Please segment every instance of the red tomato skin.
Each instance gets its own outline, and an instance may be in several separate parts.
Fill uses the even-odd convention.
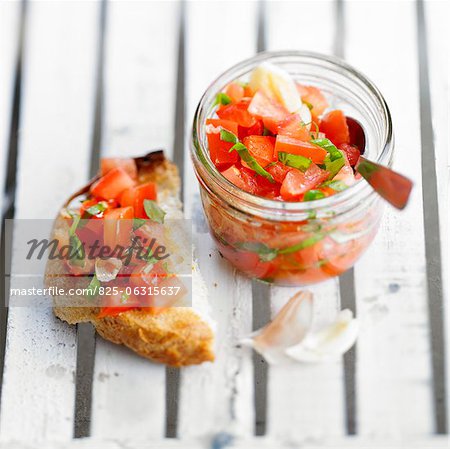
[[[221,172],[223,176],[227,179],[233,184],[245,191],[249,193],[255,194],[258,188],[257,183],[254,177],[250,174],[250,170],[243,168],[245,167],[239,168],[235,165],[233,165],[226,170]]]
[[[132,179],[137,179],[137,168],[136,164],[134,160],[130,158],[102,158],[100,165],[101,176],[103,176],[110,171],[115,168],[120,167],[124,169],[128,173]]]
[[[266,167],[266,171],[268,171],[272,176],[275,180],[276,182],[281,183],[282,183],[287,174],[292,168],[285,165],[278,161],[273,165]]]
[[[304,141],[309,141],[311,138],[309,130],[305,127],[298,114],[291,114],[278,124],[277,134],[287,136],[298,139]]]
[[[126,190],[121,194],[120,199],[120,205],[123,207],[133,207],[134,211],[134,218],[148,218],[144,208],[144,199],[153,200],[157,200],[157,188],[156,184],[152,182],[149,182]]]
[[[360,156],[360,152],[357,146],[345,143],[338,146],[339,149],[344,152],[350,165],[353,167],[357,164]]]
[[[257,161],[263,168],[274,161],[275,138],[270,136],[250,136],[243,139],[243,144],[246,146],[250,153]],[[241,163],[247,167],[247,163],[243,162]]]
[[[104,228],[104,245],[113,249],[117,246],[127,247],[130,243],[131,235],[133,228],[133,221],[134,215],[132,207],[123,207],[105,211],[103,224]]]
[[[92,195],[96,197],[108,200],[113,199],[117,199],[124,190],[135,185],[135,182],[123,168],[118,167],[111,170],[103,176],[92,185],[90,190]]]
[[[279,124],[291,114],[280,104],[270,99],[258,90],[253,97],[247,110],[256,117],[262,119],[265,127],[275,134],[277,133]]]
[[[238,136],[240,140],[244,139],[246,137],[254,135],[261,136],[263,135],[264,130],[264,126],[263,121],[258,119],[254,125],[248,128],[247,128],[240,126],[238,128]]]
[[[216,111],[216,112],[220,119],[233,121],[239,124],[238,125],[246,128],[251,127],[256,124],[256,118],[248,111],[249,103],[247,99],[244,99],[237,103],[232,103],[228,105],[224,106]]]
[[[313,86],[308,86],[300,84],[297,84],[297,89],[301,97],[302,101],[306,102],[312,105],[313,107],[311,111],[313,113],[317,116],[319,116],[330,106],[326,98],[321,91],[317,87]]]
[[[299,200],[302,195],[307,191],[314,188],[323,182],[329,177],[329,173],[321,169],[316,165],[313,162],[305,172],[295,169],[290,170],[287,174],[282,184],[280,191],[282,198],[288,201],[294,201]]]
[[[344,113],[340,110],[333,110],[328,113],[321,119],[320,126],[320,131],[325,133],[326,137],[334,143],[334,145],[339,146],[344,143],[349,143],[350,136],[349,135],[349,131]]]
[[[316,164],[322,164],[327,154],[326,150],[320,147],[309,142],[302,141],[288,136],[278,135],[276,139],[275,150],[275,155],[278,160],[278,152],[284,152],[299,155],[309,158]]]
[[[243,99],[244,95],[244,87],[240,84],[236,82],[231,82],[233,83],[228,84],[225,89],[225,92],[230,98],[233,103],[237,103]]]
[[[238,154],[234,151],[230,153],[229,151],[233,144],[233,143],[222,141],[220,138],[220,132],[216,129],[222,128],[238,136],[238,124],[229,120],[211,119],[207,119],[206,125],[212,125],[218,132],[207,132],[207,137],[211,160],[218,168],[235,163],[238,159]]]

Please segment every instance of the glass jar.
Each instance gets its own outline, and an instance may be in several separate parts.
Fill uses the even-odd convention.
[[[374,238],[379,226],[384,202],[364,180],[360,179],[349,188],[332,196],[309,202],[282,202],[256,196],[246,192],[231,183],[216,169],[209,156],[205,125],[206,119],[214,116],[216,94],[234,80],[246,81],[254,68],[263,62],[271,62],[289,72],[295,81],[318,87],[326,95],[332,109],[339,109],[362,124],[366,138],[365,157],[387,166],[391,165],[394,145],[391,118],[386,102],[377,88],[364,76],[343,61],[332,57],[306,52],[287,51],[261,53],[232,67],[211,84],[201,99],[194,117],[191,147],[191,154],[196,174],[200,184],[201,199],[211,232],[222,255],[230,261],[235,267],[249,276],[280,285],[305,285],[318,282],[341,274],[352,266]]]

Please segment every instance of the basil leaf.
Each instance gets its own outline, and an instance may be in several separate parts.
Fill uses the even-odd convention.
[[[135,231],[141,227],[146,223],[146,221],[145,219],[135,218],[133,220],[133,231]]]
[[[105,211],[106,210],[106,206],[102,203],[98,203],[88,208],[85,213],[91,216],[95,216]]]
[[[312,246],[316,243],[322,240],[325,236],[325,234],[321,233],[317,233],[297,244],[283,249],[278,250],[279,255],[280,254],[290,254],[307,248]]]
[[[230,148],[229,152],[236,150],[241,158],[241,159],[245,161],[250,168],[258,174],[268,179],[271,183],[275,182],[271,174],[266,171],[256,160],[250,153],[245,145],[239,142],[238,137],[231,132],[224,129],[220,130],[220,140],[228,142],[235,144]]]
[[[124,291],[121,296],[120,302],[121,304],[125,304],[128,300],[130,296],[131,295],[129,295]]]
[[[311,201],[323,198],[325,197],[325,195],[322,191],[313,189],[308,191],[304,194],[304,201]]]
[[[284,152],[278,152],[278,160],[284,164],[291,167],[299,169],[305,171],[311,164],[312,160],[303,156],[299,155],[292,154]]]
[[[345,159],[342,152],[328,139],[324,138],[325,139],[315,139],[311,140],[311,143],[315,144],[325,149],[329,153],[324,161],[324,166],[326,170],[330,173],[330,178],[333,178],[340,170],[345,164]]]
[[[166,214],[158,205],[156,202],[157,201],[145,199],[144,202],[144,209],[149,219],[158,223],[163,224],[164,222],[164,217]]]
[[[348,188],[348,187],[343,181],[339,180],[333,180],[326,182],[321,185],[329,187],[338,192],[342,191]]]
[[[75,215],[73,215],[73,222],[69,230],[69,236],[71,236],[75,235],[75,232],[80,222],[81,218],[81,216],[77,214]]]
[[[87,296],[91,298],[93,298],[97,296],[99,287],[101,287],[101,284],[96,275],[97,274],[94,274],[91,281],[88,286],[87,289],[88,289]]]
[[[275,181],[271,174],[262,167],[259,164],[256,160],[250,153],[246,147],[241,143],[236,143],[229,151],[235,150],[238,152],[242,160],[244,160],[251,169],[261,176],[267,179],[272,183],[276,182]]]
[[[239,140],[236,135],[231,132],[224,129],[221,129],[220,134],[220,138],[222,141],[229,142],[235,144],[239,142]]]
[[[83,245],[77,235],[75,233],[70,236],[69,240],[70,250],[69,256],[71,264],[83,267],[85,263],[85,254]]]
[[[216,96],[216,98],[214,104],[215,105],[227,105],[231,103],[232,101],[230,97],[225,93],[223,92],[219,92]]]
[[[260,260],[265,262],[270,261],[277,257],[278,253],[277,249],[271,248],[264,244],[260,242],[243,242],[236,245],[241,249],[252,252],[257,253],[259,256]]]

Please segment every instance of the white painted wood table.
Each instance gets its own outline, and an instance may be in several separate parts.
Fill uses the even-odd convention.
[[[181,168],[186,216],[194,218],[199,263],[209,289],[214,315],[219,324],[217,362],[178,371],[153,364],[94,336],[87,327],[77,329],[55,319],[48,308],[1,307],[1,372],[0,448],[109,448],[346,447],[448,447],[449,364],[448,243],[448,105],[449,3],[445,1],[209,1],[0,1],[0,7],[0,179],[5,193],[0,199],[4,218],[52,218],[66,197],[94,173],[101,155],[139,155],[153,148],[164,148]],[[315,295],[315,314],[318,322],[332,318],[341,307],[353,307],[362,324],[357,346],[338,363],[269,368],[248,349],[235,347],[239,338],[265,322],[297,289],[267,287],[242,277],[223,261],[204,230],[198,191],[188,154],[189,131],[194,109],[207,84],[232,64],[263,50],[296,49],[339,55],[370,77],[383,92],[392,111],[396,138],[395,167],[416,181],[410,205],[402,214],[387,208],[378,237],[350,274],[312,288]]]

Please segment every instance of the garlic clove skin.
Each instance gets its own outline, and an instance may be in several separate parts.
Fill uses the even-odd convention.
[[[304,338],[300,344],[287,348],[285,354],[290,358],[298,362],[313,363],[317,363],[334,360],[340,357],[354,345],[358,336],[359,324],[358,320],[353,317],[353,313],[350,310],[346,309],[340,312],[334,322],[317,332],[311,332]]]
[[[246,338],[240,341],[242,345],[251,346],[265,358],[270,364],[276,364],[292,362],[286,354],[285,350],[290,347],[299,344],[306,336],[311,326],[313,311],[313,296],[311,292],[304,291],[296,294],[286,303],[277,315],[271,322],[261,329],[253,333]]]

